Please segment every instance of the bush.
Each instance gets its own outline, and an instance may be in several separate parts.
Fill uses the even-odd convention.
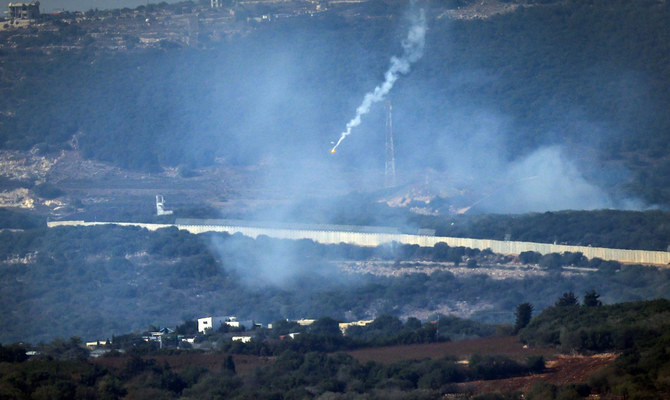
[[[53,185],[49,183],[44,183],[33,186],[33,192],[38,196],[45,199],[54,199],[61,196],[65,194],[62,190]]]

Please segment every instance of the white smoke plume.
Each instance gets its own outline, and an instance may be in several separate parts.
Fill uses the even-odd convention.
[[[361,117],[369,112],[372,105],[383,100],[393,87],[400,74],[407,74],[410,70],[411,64],[422,58],[425,43],[426,23],[424,10],[420,9],[417,13],[411,16],[412,25],[409,30],[407,37],[402,43],[403,53],[401,57],[392,56],[390,61],[391,65],[384,75],[385,79],[383,83],[377,86],[373,91],[366,94],[360,106],[356,110],[356,116],[346,124],[346,128],[337,142],[331,150],[334,153],[336,149],[340,144],[351,132],[352,128],[357,127],[361,122]]]

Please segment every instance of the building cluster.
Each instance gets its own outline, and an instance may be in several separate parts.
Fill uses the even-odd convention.
[[[272,324],[263,325],[251,320],[240,320],[234,316],[208,316],[197,319],[197,333],[190,335],[180,335],[170,328],[164,328],[145,332],[139,337],[143,342],[156,343],[161,349],[165,347],[183,347],[187,348],[198,347],[197,338],[222,329],[225,326],[227,332],[225,336],[231,341],[235,342],[248,343],[256,339],[256,329],[261,328],[274,329]],[[85,342],[85,346],[90,350],[91,357],[98,357],[110,351],[113,344],[110,339]],[[348,328],[352,326],[364,326],[373,322],[373,320],[352,321],[338,324],[341,332],[344,336]],[[311,326],[316,320],[314,319],[300,319],[289,321],[297,323],[301,327]],[[280,340],[294,339],[302,332],[291,332],[279,337]]]
[[[300,0],[275,2],[239,1],[225,5],[222,0],[210,0],[210,4],[181,3],[169,4],[150,4],[132,9],[127,8],[110,10],[92,10],[84,12],[65,12],[55,13],[47,18],[40,18],[39,2],[21,3],[9,3],[4,29],[31,26],[35,27],[40,31],[55,33],[62,29],[62,24],[53,24],[54,19],[70,25],[76,24],[84,33],[72,39],[71,43],[60,46],[69,49],[84,45],[114,50],[130,50],[138,48],[172,46],[206,47],[211,43],[221,41],[232,36],[247,34],[258,23],[266,23],[277,19],[298,17],[305,15],[311,16],[326,11],[325,2]]]

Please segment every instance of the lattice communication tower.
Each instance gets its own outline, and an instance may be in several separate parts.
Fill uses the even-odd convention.
[[[388,112],[386,121],[385,158],[385,187],[388,188],[395,187],[396,185],[395,157],[394,152],[393,132],[392,125],[392,105],[389,99],[388,104]]]

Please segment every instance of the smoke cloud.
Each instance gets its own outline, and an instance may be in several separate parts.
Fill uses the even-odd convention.
[[[401,57],[393,56],[390,61],[391,65],[384,75],[385,79],[383,83],[379,85],[372,91],[367,93],[359,107],[357,108],[355,117],[346,124],[345,130],[331,151],[334,152],[340,144],[351,132],[353,128],[358,126],[361,122],[362,116],[368,113],[372,105],[383,100],[393,87],[400,74],[405,74],[409,73],[411,64],[417,61],[422,57],[425,44],[426,22],[425,13],[423,9],[419,9],[417,13],[411,16],[412,24],[408,32],[407,37],[402,43],[403,53]]]
[[[493,200],[504,206],[503,211],[517,213],[532,211],[540,212],[550,210],[575,209],[595,209],[610,208],[615,206],[612,199],[597,186],[587,181],[577,167],[569,158],[564,148],[560,146],[541,147],[527,156],[508,164],[504,180],[506,189],[487,205],[493,209]]]

